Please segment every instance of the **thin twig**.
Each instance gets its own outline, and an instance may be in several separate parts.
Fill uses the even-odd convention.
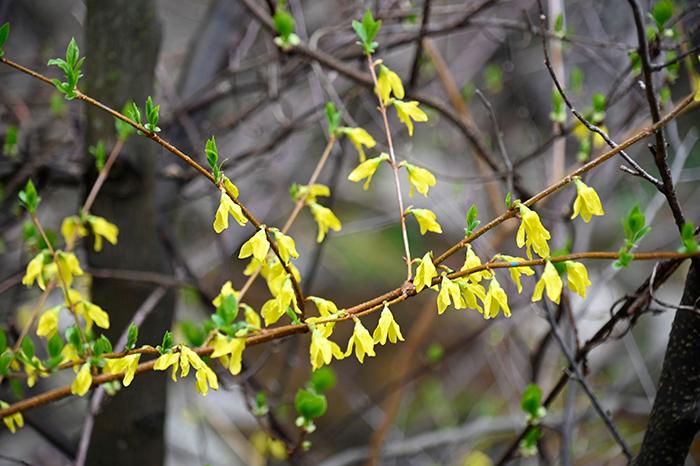
[[[506,176],[508,191],[512,193],[513,191],[513,165],[508,155],[504,140],[503,133],[499,124],[492,106],[488,100],[479,89],[475,89],[475,93],[486,108],[494,127],[494,132],[496,136],[497,142],[506,170]]]
[[[430,14],[431,0],[424,0],[422,15],[421,26],[417,37],[416,38],[416,48],[414,57],[411,68],[411,72],[408,84],[409,89],[413,89],[416,85],[420,69],[420,62],[422,54],[423,44],[424,37],[428,26]]]

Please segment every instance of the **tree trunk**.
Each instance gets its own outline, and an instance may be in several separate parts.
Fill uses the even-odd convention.
[[[147,96],[153,93],[154,70],[156,65],[161,34],[157,16],[155,0],[114,0],[108,1],[88,0],[86,23],[86,63],[87,93],[117,109],[121,109],[127,100],[134,100],[142,109]],[[155,144],[145,138],[133,135],[119,157],[92,210],[95,215],[103,216],[120,227],[118,246],[106,245],[101,253],[89,252],[88,263],[93,267],[159,272],[169,274],[172,270],[157,233],[157,210],[155,206],[155,174],[160,152]],[[159,465],[164,461],[164,432],[166,400],[166,378],[161,374],[148,374],[136,378],[130,387],[105,400],[101,413],[96,417],[86,463],[90,465],[115,464],[136,464]],[[134,282],[94,278],[92,285],[92,300],[110,312],[111,326],[107,334],[114,343],[129,323],[134,313],[152,291],[152,286]],[[158,343],[171,323],[175,296],[169,293],[159,304],[140,328],[139,342]],[[114,145],[114,119],[100,110],[87,106],[86,148],[102,139],[108,149]]]
[[[696,311],[678,309],[674,320],[664,361],[657,394],[639,455],[632,463],[636,466],[674,466],[683,465],[694,437],[700,428],[700,316],[697,312],[697,304],[700,297],[700,259],[693,259],[688,273],[681,305],[695,307]]]

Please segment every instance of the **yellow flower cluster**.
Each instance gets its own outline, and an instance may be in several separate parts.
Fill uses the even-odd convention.
[[[171,376],[173,381],[177,380],[176,373],[179,366],[180,370],[180,377],[183,378],[187,376],[191,367],[195,368],[196,387],[197,391],[204,396],[206,396],[210,387],[211,388],[218,391],[218,380],[216,375],[212,369],[201,359],[199,355],[185,345],[179,345],[176,349],[161,355],[156,361],[154,365],[154,370],[166,370],[172,366],[172,372]]]
[[[10,431],[10,432],[14,434],[17,428],[22,428],[24,425],[24,419],[21,413],[19,412],[3,418],[3,422]],[[10,406],[9,404],[3,401],[0,401],[0,409],[4,409]]]
[[[103,244],[103,238],[113,245],[117,245],[119,230],[117,226],[107,221],[105,218],[93,215],[87,215],[84,220],[77,216],[69,216],[64,219],[61,226],[61,233],[69,249],[73,248],[76,239],[84,237],[88,235],[88,231],[85,225],[89,225],[94,235],[94,250],[98,252],[102,250]]]

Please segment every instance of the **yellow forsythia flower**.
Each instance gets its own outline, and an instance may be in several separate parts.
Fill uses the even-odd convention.
[[[56,263],[59,275],[59,278],[66,287],[70,287],[73,281],[74,276],[80,276],[84,273],[77,258],[74,253],[58,250],[56,253]]]
[[[329,364],[334,356],[337,360],[344,359],[345,355],[337,344],[329,339],[317,328],[313,328],[310,349],[310,360],[313,371],[321,367],[325,364]]]
[[[49,338],[53,336],[58,330],[58,315],[60,310],[60,306],[56,306],[49,309],[42,314],[38,322],[36,334],[41,337]]]
[[[170,352],[160,355],[162,356],[158,357],[154,365],[154,370],[166,370],[172,366],[172,370],[171,377],[173,381],[176,381],[176,374],[178,367],[178,362],[180,358],[180,354],[176,352]]]
[[[587,270],[584,264],[572,261],[565,261],[569,288],[585,299],[587,287],[591,285],[591,283],[589,279]]]
[[[40,289],[45,290],[44,268],[47,262],[50,261],[51,256],[48,251],[43,251],[39,253],[28,263],[25,274],[22,280],[23,284],[29,287],[36,281]]]
[[[134,377],[139,361],[141,355],[138,353],[118,358],[108,358],[105,360],[104,373],[111,374],[119,374],[123,373],[122,385],[127,388],[131,383]]]
[[[241,303],[240,306],[244,311],[244,318],[249,327],[256,329],[261,328],[261,319],[259,315],[255,310],[245,303]]]
[[[88,363],[83,364],[75,378],[71,386],[71,392],[73,395],[84,396],[89,390],[92,384],[92,377],[90,364]]]
[[[94,322],[99,327],[106,329],[110,327],[109,314],[99,306],[86,300],[83,300],[78,302],[72,301],[75,307],[76,312],[85,318],[87,327],[90,328]]]
[[[217,309],[221,304],[223,299],[229,295],[233,295],[238,300],[238,292],[235,291],[232,285],[231,281],[227,281],[221,286],[220,293],[216,296],[212,302],[212,303]]]
[[[550,249],[547,241],[552,238],[547,229],[543,226],[537,213],[533,211],[523,204],[519,204],[521,219],[521,223],[517,233],[516,241],[518,247],[526,246],[526,251],[528,258],[532,259],[531,247],[539,255],[544,258],[548,257],[550,253]]]
[[[393,100],[392,102],[397,112],[399,120],[405,124],[411,137],[413,134],[413,121],[420,122],[424,122],[428,120],[428,115],[419,108],[418,109],[419,102],[413,101],[406,102],[399,100]]]
[[[454,281],[459,285],[464,305],[464,307],[477,310],[483,313],[483,308],[477,303],[477,298],[481,300],[483,304],[486,297],[486,292],[484,288],[481,284],[472,281],[471,278],[461,278]]]
[[[558,304],[559,304],[563,286],[561,278],[555,266],[549,261],[547,260],[544,271],[540,279],[536,284],[532,298],[532,302],[536,302],[542,299],[543,292],[546,288],[547,295],[550,300]]]
[[[233,376],[240,373],[242,365],[242,355],[246,345],[246,341],[245,338],[229,338],[221,334],[217,334],[214,344],[214,350],[210,357],[214,359],[226,356],[228,360],[226,365]]]
[[[489,319],[497,317],[500,309],[502,308],[505,316],[510,318],[511,312],[508,305],[507,295],[494,276],[491,280],[484,302],[484,318]]]
[[[588,223],[593,215],[600,216],[604,216],[604,211],[598,195],[594,189],[588,186],[578,178],[576,178],[575,182],[577,190],[577,196],[574,202],[573,209],[572,219],[576,218],[580,214],[586,223]]]
[[[443,275],[440,290],[437,297],[438,314],[442,314],[452,301],[456,309],[461,309],[465,307],[465,304],[462,297],[460,286],[448,278],[447,275]]]
[[[394,96],[399,99],[403,99],[405,92],[400,77],[394,72],[384,65],[379,65],[379,74],[375,91],[381,99],[382,103],[386,105],[392,92]]]
[[[398,341],[404,341],[404,337],[401,333],[400,328],[386,302],[383,307],[378,324],[373,333],[373,339],[374,343],[384,345],[388,337],[390,342],[394,344]]]
[[[362,324],[358,318],[354,318],[355,324],[352,336],[349,340],[347,349],[345,353],[346,357],[352,354],[354,346],[356,356],[360,363],[363,363],[365,355],[372,357],[375,356],[374,346],[374,342],[372,337],[366,328]]]
[[[223,175],[223,187],[225,192],[229,194],[229,198],[230,197],[232,196],[233,200],[237,198],[239,193],[238,189],[230,180],[227,176]]]
[[[367,190],[372,179],[381,162],[389,160],[389,155],[383,152],[380,156],[363,161],[348,175],[348,180],[355,182],[358,182],[366,178],[366,180],[363,186],[363,190]]]
[[[247,241],[241,247],[238,257],[242,259],[252,256],[259,261],[264,261],[267,255],[270,245],[267,238],[265,226],[261,224],[261,228]]]
[[[307,299],[311,300],[315,304],[319,311],[320,316],[325,318],[330,316],[338,312],[337,306],[334,302],[323,298],[312,296],[308,296]]]
[[[210,387],[216,391],[218,388],[218,380],[216,375],[210,367],[201,359],[199,355],[185,345],[178,345],[179,352],[172,352],[161,355],[156,361],[154,365],[154,370],[165,370],[172,366],[172,380],[176,381],[176,373],[179,362],[180,373],[180,377],[183,378],[187,376],[191,367],[195,368],[196,387],[197,391],[204,396],[206,396]]]
[[[509,270],[513,282],[517,285],[518,293],[522,293],[521,275],[530,276],[534,275],[534,271],[531,267],[527,266],[522,266],[520,267],[510,267]],[[506,255],[497,255],[498,258],[504,261],[509,262],[513,265],[523,261],[524,259]]]
[[[420,292],[423,288],[432,286],[432,279],[437,276],[437,272],[431,257],[430,252],[427,252],[420,261],[416,271],[416,275],[413,282],[417,292]]]
[[[463,271],[477,268],[481,266],[482,262],[478,255],[474,252],[471,244],[467,244],[466,249],[466,254],[465,261],[463,265],[460,270]],[[475,283],[479,283],[483,278],[489,279],[493,274],[488,270],[483,270],[478,272],[473,272],[467,276]]]
[[[279,292],[275,298],[267,301],[263,306],[260,313],[265,320],[265,325],[268,326],[274,323],[285,314],[288,308],[292,305],[295,312],[300,313],[294,292],[294,288],[290,279],[286,278],[279,290]]]
[[[317,242],[319,243],[323,241],[329,229],[331,229],[336,232],[340,230],[342,226],[340,221],[331,210],[317,203],[310,203],[309,205],[312,214],[319,227],[317,238]]]
[[[297,252],[294,239],[290,236],[286,235],[276,228],[272,228],[277,245],[280,255],[285,263],[289,263],[290,257],[297,258],[299,257],[299,253]]]
[[[441,225],[437,222],[435,213],[428,209],[411,208],[407,210],[407,213],[413,214],[419,225],[420,229],[420,232],[423,236],[426,232],[431,231],[437,233],[442,233]]]
[[[83,224],[80,217],[74,215],[64,218],[61,225],[61,233],[64,238],[67,248],[72,249],[76,239],[79,237],[84,237],[88,235],[88,231]]]
[[[4,417],[3,421],[6,426],[10,431],[13,435],[15,433],[17,428],[22,428],[24,425],[24,419],[20,411],[11,415]],[[3,401],[0,401],[0,409],[4,409],[10,406],[9,404]]]
[[[407,170],[409,182],[411,186],[408,196],[412,197],[414,193],[414,188],[421,194],[427,197],[429,188],[436,185],[436,178],[431,172],[426,169],[404,162],[403,164]]]
[[[296,189],[293,192],[293,198],[295,201],[300,199],[304,199],[305,203],[314,202],[317,197],[330,197],[330,188],[325,185],[316,183],[311,185],[296,185]]]
[[[102,248],[103,242],[103,238],[113,245],[117,244],[119,230],[117,226],[109,222],[104,218],[92,215],[87,216],[87,220],[93,232],[95,238],[94,243],[94,250],[99,252]]]
[[[240,206],[231,199],[224,189],[221,189],[221,193],[220,204],[216,212],[213,227],[216,233],[220,233],[229,227],[228,218],[229,213],[242,227],[246,224],[248,220],[244,215]]]
[[[197,370],[195,374],[196,382],[196,389],[202,396],[206,396],[210,387],[215,390],[218,390],[218,380],[216,375],[214,371],[209,367],[205,365],[203,367]]]
[[[362,128],[355,128],[343,127],[338,130],[350,139],[351,142],[358,152],[359,156],[361,162],[365,161],[366,157],[363,147],[372,148],[376,145],[376,142],[368,132]]]

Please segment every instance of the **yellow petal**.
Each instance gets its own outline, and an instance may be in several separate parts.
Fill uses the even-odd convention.
[[[420,261],[416,271],[416,275],[413,282],[417,292],[420,292],[423,288],[432,286],[432,279],[437,276],[437,272],[429,252],[427,252]]]
[[[411,185],[411,189],[408,196],[413,196],[413,187],[422,195],[427,196],[428,194],[429,188],[436,185],[436,179],[432,173],[425,169],[409,163],[403,163],[408,173],[408,178]]]
[[[267,255],[270,245],[268,241],[264,224],[250,239],[243,244],[239,253],[238,258],[243,259],[252,256],[259,261],[264,261]]]
[[[358,182],[366,178],[366,180],[363,186],[364,191],[368,189],[371,180],[379,166],[384,161],[390,160],[388,154],[382,153],[380,156],[366,160],[358,165],[348,176],[348,180],[355,182]]]
[[[82,366],[73,382],[71,386],[71,392],[73,395],[84,396],[89,390],[92,384],[92,376],[89,363],[87,363]]]
[[[428,209],[420,209],[412,208],[407,212],[413,214],[419,225],[421,234],[423,235],[429,231],[437,233],[442,233],[441,227],[437,221],[435,213]]]
[[[312,214],[318,225],[319,229],[317,237],[317,242],[319,243],[323,241],[327,232],[331,229],[336,232],[340,230],[342,226],[339,220],[331,210],[317,203],[309,204]]]

